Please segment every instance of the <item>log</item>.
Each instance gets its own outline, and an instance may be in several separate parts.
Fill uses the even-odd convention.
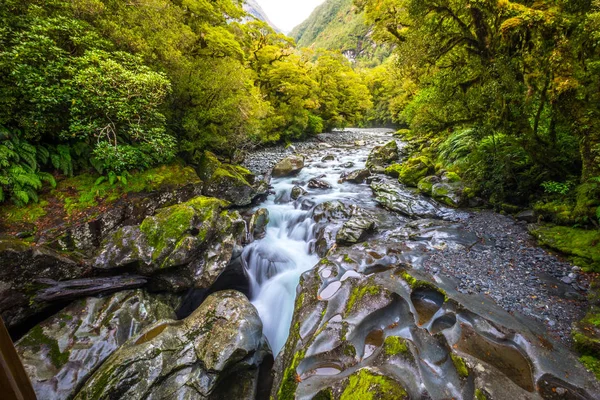
[[[112,293],[120,291],[139,288],[147,284],[148,280],[146,277],[134,275],[125,275],[109,277],[80,279],[64,281],[56,281],[49,279],[40,279],[35,282],[47,286],[39,291],[33,299],[37,302],[55,302],[71,300],[95,295]]]

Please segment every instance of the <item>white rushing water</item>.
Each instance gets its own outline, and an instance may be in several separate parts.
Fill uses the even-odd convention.
[[[310,192],[302,198],[317,205],[332,200],[347,200],[354,204],[374,205],[368,185],[358,185],[338,182],[341,172],[364,168],[369,148],[355,148],[327,149],[312,155],[313,159],[307,161],[306,166],[297,176],[285,178],[275,179],[271,183],[276,194],[270,196],[261,206],[269,211],[269,222],[265,238],[257,241],[245,248],[243,256],[251,283],[251,292],[252,302],[258,310],[264,325],[264,332],[269,341],[274,355],[278,354],[286,342],[292,320],[297,287],[302,274],[316,265],[319,261],[319,256],[311,252],[311,242],[315,240],[315,223],[311,217],[312,209],[303,211],[298,202],[281,202],[281,197],[288,197],[295,183],[301,182],[300,186]],[[306,184],[310,179],[320,176],[332,186],[331,190],[308,189]],[[322,162],[320,158],[327,154],[335,154],[336,161]],[[354,166],[346,166],[349,161]]]

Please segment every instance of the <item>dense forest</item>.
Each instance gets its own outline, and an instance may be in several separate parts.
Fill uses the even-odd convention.
[[[139,0],[133,4],[102,0],[42,1],[6,1],[1,5],[0,58],[0,132],[0,200],[23,204],[36,200],[43,185],[54,185],[56,178],[91,171],[112,181],[126,181],[130,173],[179,159],[196,165],[206,149],[236,162],[253,147],[301,139],[316,133],[350,125],[395,125],[418,153],[409,163],[420,178],[439,170],[451,170],[467,182],[470,190],[508,213],[529,205],[550,222],[593,226],[598,225],[600,180],[598,117],[598,38],[600,10],[596,1],[527,2],[417,1],[384,0],[327,1],[292,33],[300,44],[244,13],[241,2],[233,0],[199,1]]]
[[[322,400],[387,399],[600,399],[600,0],[325,0],[289,36],[277,30],[256,0],[0,0],[0,365],[0,382],[11,383],[7,398],[72,399],[318,399]]]
[[[0,4],[0,88],[2,100],[0,107],[0,199],[22,204],[36,200],[44,182],[54,186],[54,172],[70,175],[91,169],[113,181],[127,179],[129,171],[138,170],[169,162],[177,156],[192,164],[206,148],[233,159],[241,152],[256,145],[298,139],[330,129],[358,123],[362,115],[371,105],[369,92],[346,59],[333,53],[322,53],[316,58],[298,51],[292,40],[274,31],[266,23],[248,18],[238,0],[182,1],[158,0],[133,2],[88,0],[10,1]]]

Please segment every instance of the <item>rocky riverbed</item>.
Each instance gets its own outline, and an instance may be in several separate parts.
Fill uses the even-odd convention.
[[[87,399],[110,398],[155,399],[389,399],[591,399],[600,398],[600,385],[571,351],[570,326],[584,315],[587,305],[588,277],[578,268],[537,246],[527,231],[536,222],[526,215],[518,219],[483,209],[457,209],[449,204],[480,204],[449,171],[427,179],[428,187],[410,188],[399,182],[403,175],[404,145],[385,129],[352,129],[320,135],[302,143],[259,150],[246,157],[245,168],[224,163],[206,152],[194,170],[185,166],[185,182],[161,185],[151,192],[134,195],[96,209],[77,220],[50,226],[46,223],[24,228],[34,232],[29,236],[6,228],[0,238],[0,311],[17,342],[16,347],[40,399]]]

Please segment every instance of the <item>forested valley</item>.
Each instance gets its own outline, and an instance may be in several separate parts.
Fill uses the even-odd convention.
[[[2,0],[0,7],[0,311],[39,399],[141,398],[348,399],[453,398],[470,399],[565,398],[592,399],[600,393],[600,325],[600,77],[600,0],[327,0],[287,35],[274,27],[256,1],[235,0]]]

